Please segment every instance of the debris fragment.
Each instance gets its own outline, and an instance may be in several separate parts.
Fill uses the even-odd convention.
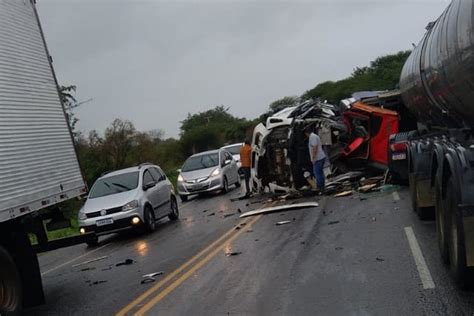
[[[352,190],[347,190],[349,191],[345,191],[335,194],[335,197],[344,197],[352,195]]]
[[[202,213],[205,213],[209,210],[206,209],[202,211],[204,212]]]
[[[335,250],[338,251],[343,250],[343,247],[336,247]]]
[[[97,268],[94,267],[88,267],[81,269],[82,272],[94,270]]]
[[[241,209],[239,208],[237,209],[238,213],[242,213]]]
[[[100,281],[95,281],[89,284],[89,286],[96,285],[108,282],[105,280],[98,280]]]
[[[340,221],[332,221],[328,223],[328,225],[332,225],[340,223]]]
[[[292,222],[293,221],[287,220],[283,221],[281,221],[276,223],[277,226],[288,224]]]
[[[130,265],[134,263],[135,262],[131,259],[127,259],[124,261],[116,264],[116,267],[124,265]]]
[[[154,282],[156,280],[155,277],[158,276],[163,275],[164,273],[163,271],[159,271],[161,272],[157,272],[148,274],[142,276],[143,280],[142,279],[141,284],[145,284]]]
[[[105,271],[112,270],[112,267],[111,266],[101,269],[101,271]]]
[[[242,228],[240,226],[236,226],[235,229],[236,230],[240,230]]]
[[[245,222],[243,222],[239,225],[241,226],[245,226],[248,224]]]
[[[304,245],[305,243],[305,241],[301,241],[300,244]]]
[[[376,261],[381,262],[385,261],[385,259],[377,257],[376,260]]]
[[[214,216],[215,214],[215,212],[211,212],[213,213],[210,213],[206,216]]]
[[[369,192],[377,186],[377,185],[375,182],[374,184],[370,184],[364,185],[358,188],[358,191],[364,193]]]
[[[95,262],[106,259],[107,258],[109,257],[107,256],[103,256],[98,258],[93,259],[80,263],[73,265],[72,266],[72,267],[76,267],[84,265]]]
[[[224,218],[230,217],[235,215],[237,213],[226,213],[228,214],[224,214],[223,217]]]
[[[376,221],[376,217],[372,217],[372,221],[376,222],[374,221]]]
[[[283,211],[290,210],[295,210],[305,208],[318,207],[319,205],[318,203],[314,202],[306,202],[308,203],[303,203],[287,205],[283,205],[265,208],[260,209],[244,213],[240,216],[240,218],[262,214],[266,214],[270,213]]]
[[[254,231],[252,229],[248,229],[247,232],[248,233],[250,233]]]
[[[236,252],[226,252],[225,255],[228,256],[236,256],[242,254],[242,252],[238,251]]]

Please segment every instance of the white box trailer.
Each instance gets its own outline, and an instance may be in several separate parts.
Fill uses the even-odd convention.
[[[21,308],[21,304],[34,305],[43,301],[43,294],[39,269],[36,254],[29,241],[27,233],[28,227],[35,218],[40,221],[41,216],[35,216],[41,209],[86,193],[86,185],[83,179],[75,150],[71,133],[59,95],[58,86],[37,13],[34,0],[0,0],[0,289],[5,289],[0,292],[0,315],[16,314]]]

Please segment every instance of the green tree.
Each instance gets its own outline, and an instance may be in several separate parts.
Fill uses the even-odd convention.
[[[302,95],[302,99],[319,98],[323,100],[327,100],[331,103],[337,103],[342,99],[349,97],[353,92],[367,90],[386,90],[395,89],[398,85],[401,70],[411,51],[402,51],[395,54],[388,55],[379,57],[372,61],[368,67],[356,67],[349,77],[338,81],[328,81],[320,83],[313,88],[307,91]]]

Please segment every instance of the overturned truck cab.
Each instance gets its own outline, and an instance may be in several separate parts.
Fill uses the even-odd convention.
[[[330,140],[337,136],[340,130],[345,130],[344,124],[336,120],[336,110],[333,105],[314,100],[308,100],[295,107],[288,108],[267,119],[266,124],[260,123],[254,130],[252,141],[252,156],[251,183],[253,192],[263,192],[265,188],[276,187],[294,188],[298,189],[308,185],[307,176],[313,174],[309,156],[308,141],[304,134],[304,129],[309,126],[327,133]]]

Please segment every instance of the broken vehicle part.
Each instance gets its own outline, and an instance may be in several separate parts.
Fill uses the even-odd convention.
[[[236,252],[226,252],[225,255],[228,256],[236,256],[241,254],[243,253],[238,251]]]
[[[352,195],[353,191],[351,190],[347,190],[349,191],[344,191],[334,195],[336,197],[344,197]]]
[[[135,262],[131,259],[127,259],[124,261],[116,264],[116,267],[126,265],[130,265],[134,263]]]
[[[265,208],[259,209],[252,211],[247,212],[241,215],[240,214],[240,218],[248,217],[249,216],[253,216],[261,214],[265,214],[277,212],[286,211],[296,210],[306,208],[318,207],[319,205],[318,203],[314,202],[305,202],[307,203],[302,203],[287,205],[283,205]]]
[[[291,223],[293,221],[289,220],[284,220],[286,221],[281,221],[276,223],[277,226],[279,226]]]

